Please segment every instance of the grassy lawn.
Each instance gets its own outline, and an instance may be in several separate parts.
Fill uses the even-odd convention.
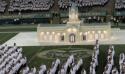
[[[0,44],[2,44],[8,40],[16,35],[18,33],[0,33]]]
[[[13,28],[7,29],[9,28],[2,28],[4,29],[0,29],[0,32],[23,32],[32,31],[36,31],[38,29],[34,28]]]
[[[32,31],[37,31],[37,25],[39,24],[25,24],[21,25],[23,24],[14,25],[12,24],[8,25],[4,24],[6,25],[0,25],[0,32],[25,32],[29,31],[27,32]],[[125,29],[125,26],[123,25],[119,25],[118,27],[114,25],[113,24],[112,28],[116,28]]]
[[[0,28],[0,32],[19,32],[32,31],[37,31],[37,25],[36,24],[34,25],[1,25]]]
[[[51,66],[52,60],[53,62],[56,58],[54,59],[40,58],[36,56],[37,53],[42,52],[46,50],[50,50],[57,49],[64,50],[62,49],[59,48],[66,48],[68,49],[64,49],[67,51],[71,50],[72,52],[72,48],[82,48],[83,50],[87,48],[87,49],[92,50],[93,46],[89,45],[85,46],[83,45],[81,46],[53,46],[39,47],[35,46],[37,47],[34,46],[30,47],[23,47],[23,54],[27,57],[28,61],[28,65],[31,67],[35,67],[34,66],[38,68],[40,68],[38,67],[42,64],[46,64],[49,69]],[[106,64],[107,50],[109,46],[110,45],[101,45],[100,48],[99,62],[99,66],[97,68],[97,74],[102,74],[102,73],[104,70],[104,68]],[[115,62],[115,66],[118,68],[119,68],[118,63],[119,58],[119,54],[123,52],[124,53],[125,53],[125,49],[124,51],[125,45],[115,45],[115,53],[116,53],[114,58]],[[89,68],[91,59],[91,55],[90,57],[84,58],[83,59],[84,63],[84,67],[87,71],[88,72],[89,72]],[[64,64],[64,62],[61,63]],[[62,60],[61,57],[60,59]]]

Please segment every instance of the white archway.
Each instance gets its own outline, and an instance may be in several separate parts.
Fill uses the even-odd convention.
[[[73,33],[72,32],[69,36],[69,42],[73,43],[77,40],[76,39],[75,37],[77,36]]]

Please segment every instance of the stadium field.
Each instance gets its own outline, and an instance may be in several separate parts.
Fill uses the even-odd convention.
[[[16,35],[18,33],[0,33],[0,44],[2,44],[8,40]],[[1,32],[1,31],[0,30],[0,32]]]
[[[75,46],[44,46],[46,47],[42,46],[41,47],[35,46],[27,47],[23,47],[23,54],[27,57],[28,63],[28,64],[30,67],[34,67],[39,68],[40,65],[45,64],[46,64],[48,69],[51,68],[52,61],[53,61],[57,58],[61,59],[61,64],[64,64],[65,63],[67,58],[69,57],[67,56],[68,57],[64,57],[66,53],[67,54],[70,55],[72,51],[77,50],[86,50],[90,52],[93,51],[93,46],[91,45],[79,45]],[[102,73],[104,70],[104,68],[106,64],[107,50],[109,46],[110,45],[101,45],[100,48],[99,61],[99,65],[96,70],[97,70],[97,74],[102,74]],[[89,68],[91,59],[91,55],[87,57],[83,57],[86,55],[86,52],[82,52],[82,54],[78,52],[77,51],[77,56],[74,57],[78,59],[74,59],[77,60],[78,60],[79,56],[81,58],[83,58],[84,66],[84,67],[87,71],[88,72],[89,72]],[[119,56],[120,53],[125,53],[125,49],[124,51],[125,45],[115,45],[115,58],[114,56],[115,63],[115,67],[116,65],[118,69],[119,68],[118,64]],[[51,55],[49,55],[53,53],[54,54],[58,53],[57,51],[65,51],[67,52],[63,53],[63,56],[59,57],[61,56],[54,55],[55,56]],[[48,53],[46,52],[48,51],[52,51],[53,52]],[[53,51],[51,50],[56,50],[55,52]],[[41,53],[44,55],[39,55]],[[61,53],[57,54],[59,55]],[[46,53],[48,54],[45,54]]]
[[[23,25],[1,25],[0,28],[0,32],[23,32],[32,31],[36,31],[37,27],[37,25],[30,25],[27,24]]]

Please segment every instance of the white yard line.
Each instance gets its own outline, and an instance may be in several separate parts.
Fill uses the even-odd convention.
[[[35,53],[28,62],[29,63],[36,57],[37,53]],[[39,52],[46,47],[42,47],[42,49],[41,47],[39,51],[36,52]]]

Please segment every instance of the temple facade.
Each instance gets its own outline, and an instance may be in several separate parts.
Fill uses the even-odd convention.
[[[52,42],[61,43],[59,42],[64,43],[78,43],[86,41],[93,41],[93,40],[95,41],[96,39],[101,40],[105,40],[110,39],[111,33],[111,27],[110,23],[95,23],[91,24],[87,23],[83,23],[83,20],[79,20],[78,15],[78,9],[75,5],[74,3],[71,8],[69,10],[69,22],[68,20],[67,24],[39,24],[37,28],[38,42],[49,42],[54,43]]]

